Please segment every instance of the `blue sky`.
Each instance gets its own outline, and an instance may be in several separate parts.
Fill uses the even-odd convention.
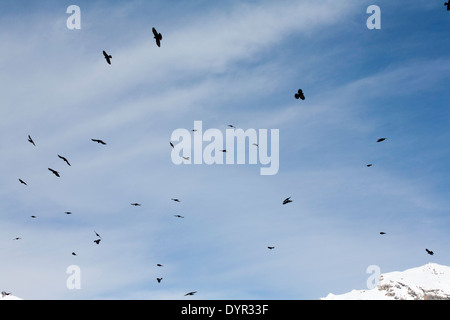
[[[450,70],[448,30],[450,17],[441,1],[229,1],[42,1],[31,4],[20,1],[0,2],[0,84],[0,141],[2,161],[0,174],[0,289],[27,299],[312,299],[366,287],[368,265],[379,265],[381,272],[399,271],[432,262],[449,265],[449,159],[450,115],[448,110]],[[280,170],[274,176],[259,175],[260,165],[173,165],[169,143],[172,132],[179,128],[191,129],[197,119],[204,127],[226,131],[228,123],[243,129],[279,129]],[[66,7],[74,4],[81,8],[81,30],[68,30]],[[381,30],[369,30],[366,25],[368,5],[381,7]],[[66,268],[75,264],[81,269],[81,289],[68,290]],[[151,30],[155,26],[163,35],[161,48],[156,47]],[[295,100],[294,93],[302,87],[307,100]],[[102,49],[113,55],[111,66],[104,62]],[[102,242],[96,246],[94,229],[102,236]],[[60,179],[48,172],[48,167],[60,171]],[[106,147],[92,142],[91,138],[104,139]],[[68,158],[71,168],[57,157],[58,153]],[[294,201],[283,207],[282,200],[290,195]],[[28,133],[33,137],[36,147],[27,142]],[[188,291],[198,291],[195,296],[183,297]],[[426,255],[425,248],[433,249],[435,256]],[[25,180],[28,186],[20,185],[18,178]],[[141,208],[129,205],[139,201]]]

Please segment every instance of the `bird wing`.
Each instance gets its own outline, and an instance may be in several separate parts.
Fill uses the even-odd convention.
[[[153,26],[152,31],[155,37],[159,36],[158,35],[158,34],[155,28]]]

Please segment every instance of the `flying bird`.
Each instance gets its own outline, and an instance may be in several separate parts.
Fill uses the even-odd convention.
[[[22,238],[19,237],[17,237],[12,240],[20,240]]]
[[[434,252],[430,250],[426,249],[425,249],[428,254],[430,255],[434,255]]]
[[[103,54],[107,62],[107,63],[111,65],[111,62],[112,56],[107,54],[103,49]]]
[[[372,164],[368,164],[365,166],[369,167],[372,167]]]
[[[163,278],[157,278],[158,283],[160,283]]]
[[[66,212],[64,213],[69,215],[70,214],[72,214],[72,212],[68,211]]]
[[[35,147],[35,144],[33,140],[29,134],[28,137],[28,141],[34,145]]]
[[[107,144],[103,141],[99,139],[91,139],[92,141],[105,145]]]
[[[68,160],[64,157],[60,155],[57,156],[64,161],[70,166],[71,166],[71,165]]]
[[[190,159],[190,157],[186,157],[182,156],[183,159],[188,160]]]
[[[178,215],[173,215],[176,217],[180,218],[184,218],[184,216]]]
[[[137,203],[131,203],[131,205],[136,206],[141,206],[141,204]]]
[[[94,234],[95,233],[97,237],[102,238],[98,233],[94,230]]]
[[[305,100],[305,97],[303,92],[302,89],[298,89],[298,92],[293,96],[297,99],[299,99],[299,98],[303,100]]]
[[[228,127],[233,128],[237,128],[233,125],[229,124]]]
[[[23,181],[23,180],[19,178],[20,183],[25,184],[23,185],[27,185],[27,183]]]
[[[449,2],[445,2],[444,4],[447,8],[447,12],[448,11],[450,10],[450,0]]]
[[[193,292],[189,292],[184,295],[184,296],[193,295],[198,292],[196,291],[191,291]]]
[[[162,267],[163,265],[158,263],[157,265],[158,267]]]
[[[274,246],[268,246],[267,248],[271,250],[275,248]]]
[[[72,252],[72,255],[76,256],[77,254],[74,252]]]
[[[102,239],[97,239],[92,242],[95,242],[97,244],[99,244],[101,240]]]
[[[180,202],[180,200],[176,198],[172,198],[171,200],[173,200],[175,202]]]
[[[174,146],[172,142],[170,142],[170,145],[173,149],[174,147]]]
[[[387,139],[388,138],[380,138],[376,141],[379,142],[381,142]]]
[[[60,177],[59,173],[57,171],[50,168],[47,169],[52,172],[52,173],[58,177]]]
[[[36,216],[32,215],[31,218],[36,218]]]
[[[283,205],[287,204],[288,203],[293,202],[293,201],[289,199],[292,197],[289,197],[284,200],[283,201]]]
[[[387,234],[384,232],[380,232],[381,235]]]
[[[158,47],[160,47],[161,43],[159,42],[162,40],[162,36],[160,32],[159,34],[156,29],[153,26],[152,30],[154,37],[155,40]]]
[[[225,153],[226,151],[226,149],[222,149],[224,150],[218,150]]]

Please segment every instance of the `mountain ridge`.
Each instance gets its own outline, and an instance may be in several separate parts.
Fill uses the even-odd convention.
[[[381,274],[378,279],[376,286],[372,289],[355,290],[342,294],[336,294],[330,293],[325,297],[320,298],[319,300],[450,300],[450,267],[433,263],[428,263],[422,266],[404,270],[405,271],[397,271]]]

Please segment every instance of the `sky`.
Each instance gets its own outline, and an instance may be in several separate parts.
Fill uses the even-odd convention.
[[[382,273],[418,267],[429,262],[450,266],[449,171],[450,114],[448,110],[450,69],[448,36],[450,17],[442,1],[290,0],[270,1],[44,1],[34,2],[1,0],[0,5],[0,158],[0,289],[25,299],[138,299],[313,300],[366,287],[368,266],[377,265]],[[178,129],[192,130],[196,121],[201,121],[203,128],[225,133],[229,124],[244,130],[279,130],[279,141],[270,147],[279,149],[279,170],[274,175],[260,175],[261,164],[174,164],[171,134]],[[381,29],[368,29],[369,5],[379,6]],[[68,29],[69,5],[80,7],[80,29]],[[70,266],[76,266],[79,288],[69,288]],[[162,35],[161,47],[157,47],[151,30],[154,26]],[[103,49],[112,56],[110,66],[103,57]],[[306,100],[293,98],[301,87]],[[426,254],[425,247],[434,251],[434,256]],[[70,167],[57,156],[67,157]],[[95,231],[102,237],[97,246]],[[105,146],[90,139],[103,139]],[[59,171],[58,178],[47,168]],[[293,202],[281,204],[289,196]],[[30,134],[36,146],[27,141]]]

